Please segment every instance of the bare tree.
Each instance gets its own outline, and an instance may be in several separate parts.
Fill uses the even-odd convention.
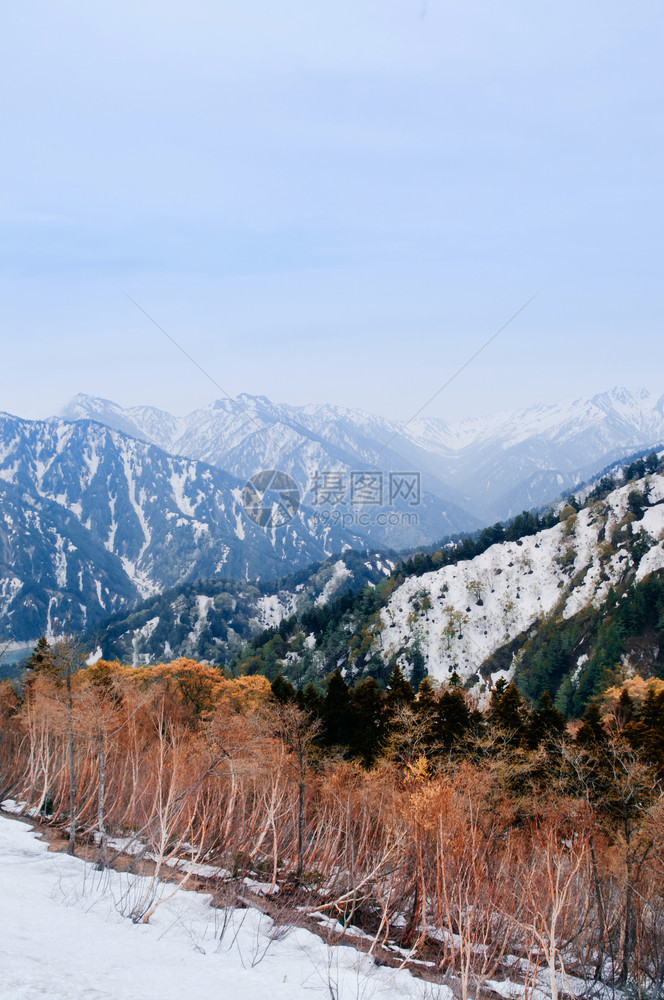
[[[320,720],[313,719],[310,714],[292,704],[280,704],[272,707],[271,714],[275,724],[276,734],[291,754],[294,775],[298,790],[297,823],[297,848],[295,874],[298,880],[302,879],[304,858],[305,800],[306,780],[309,767],[318,755],[317,739],[322,727]]]
[[[588,848],[587,836],[577,830],[569,837],[569,831],[563,829],[555,817],[544,820],[543,828],[532,845],[530,855],[523,860],[520,877],[516,881],[521,912],[517,922],[526,931],[532,934],[542,950],[548,967],[552,1000],[559,1000],[558,971],[564,984],[567,975],[563,959],[564,950],[577,936],[582,926],[585,890],[583,870]]]

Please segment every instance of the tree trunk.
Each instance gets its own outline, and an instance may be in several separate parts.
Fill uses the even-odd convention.
[[[664,962],[663,960],[659,967],[651,995],[650,1000],[658,1000],[664,984]]]
[[[627,982],[631,964],[631,960],[635,945],[635,923],[633,878],[634,874],[633,855],[630,847],[631,833],[627,803],[624,807],[624,828],[626,847],[626,885],[624,939],[623,944],[621,969],[619,979],[619,983],[624,986]]]
[[[107,865],[107,840],[105,828],[104,817],[105,779],[105,751],[102,730],[98,730],[98,739],[99,773],[98,808],[98,831],[100,839],[100,847],[98,865],[98,870],[103,871]]]
[[[301,879],[303,872],[303,851],[304,829],[304,794],[305,790],[304,775],[304,756],[303,747],[300,747],[299,756],[299,768],[298,807],[298,853],[296,874],[298,879]]]
[[[412,907],[408,922],[404,930],[403,940],[406,947],[410,946],[417,930],[419,922],[421,904],[420,887],[419,877],[417,878],[414,885],[414,894]]]
[[[76,813],[76,790],[74,756],[73,709],[73,704],[71,682],[71,661],[68,657],[67,664],[66,684],[67,692],[68,734],[69,791],[70,823],[67,853],[71,855],[75,855]]]
[[[599,879],[594,844],[594,836],[591,834],[589,838],[589,844],[593,881],[597,905],[600,938],[599,947],[599,953],[594,976],[595,981],[601,981],[604,950],[604,944],[606,936],[606,924],[604,907],[599,883]]]

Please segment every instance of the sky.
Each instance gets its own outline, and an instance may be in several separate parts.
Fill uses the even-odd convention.
[[[0,409],[31,418],[56,413],[77,391],[110,398],[124,405],[147,403],[181,414],[226,394],[252,393],[295,404],[331,402],[405,419],[425,402],[535,294],[529,304],[434,401],[425,413],[449,419],[588,394],[622,384],[662,393],[664,119],[662,115],[664,8],[660,3],[439,0],[229,1],[116,0],[111,4],[33,0],[5,7],[0,50],[3,155],[0,159]],[[174,339],[169,340],[131,299]]]

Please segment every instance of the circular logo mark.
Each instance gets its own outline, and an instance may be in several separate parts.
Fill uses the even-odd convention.
[[[300,490],[294,480],[284,472],[273,470],[264,470],[251,477],[244,486],[242,494],[242,506],[247,516],[253,521],[263,527],[279,527],[289,523],[298,511],[300,504]]]

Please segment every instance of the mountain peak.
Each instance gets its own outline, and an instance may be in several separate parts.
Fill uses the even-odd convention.
[[[103,411],[109,409],[118,411],[120,409],[119,405],[111,400],[102,397],[98,397],[80,392],[73,396],[69,402],[63,406],[57,415],[65,419],[78,419],[78,411],[84,411],[86,415],[93,411]]]
[[[472,520],[487,523],[548,502],[562,490],[572,488],[615,460],[664,442],[664,397],[657,399],[650,391],[617,386],[594,395],[552,403],[539,402],[530,407],[450,423],[426,415],[404,426],[363,411],[329,404],[296,406],[273,403],[266,395],[241,392],[236,399],[220,398],[180,418],[148,406],[123,408],[112,401],[78,393],[61,415],[69,420],[91,419],[175,454],[209,463],[245,481],[261,469],[282,469],[304,488],[322,471],[344,469],[347,477],[351,471],[375,469],[418,472],[424,490],[436,498],[439,511],[464,511]],[[447,530],[467,530],[471,526],[456,515]]]
[[[236,398],[244,402],[251,403],[259,403],[265,406],[271,407],[275,406],[269,398],[261,394],[256,395],[242,392]]]

